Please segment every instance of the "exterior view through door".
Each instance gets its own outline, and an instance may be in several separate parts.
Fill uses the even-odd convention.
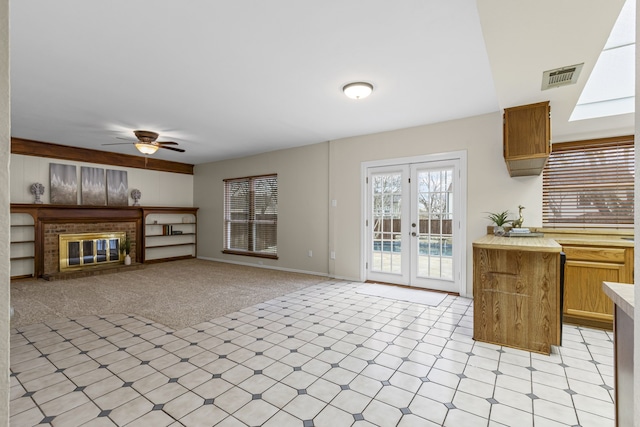
[[[368,211],[366,224],[367,248],[366,275],[368,280],[453,292],[460,292],[462,253],[460,242],[461,227],[460,208],[460,170],[459,159],[447,160],[373,167],[367,168],[366,186]]]

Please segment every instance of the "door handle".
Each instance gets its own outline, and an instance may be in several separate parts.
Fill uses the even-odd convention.
[[[416,232],[412,232],[411,235],[411,236],[416,237],[417,236]]]

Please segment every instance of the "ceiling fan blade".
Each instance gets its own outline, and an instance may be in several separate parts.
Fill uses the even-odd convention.
[[[134,140],[130,138],[120,137],[116,137],[116,139],[118,139],[128,141],[134,142],[138,140]]]
[[[159,149],[160,148],[166,149],[178,152],[185,152],[185,150],[183,149],[171,147],[170,146],[158,145]]]
[[[157,141],[156,144],[161,145],[178,145],[178,143],[177,142],[169,141],[161,141],[163,142]]]
[[[102,146],[119,145],[131,144],[134,142],[124,142],[122,143],[109,143],[101,144]]]

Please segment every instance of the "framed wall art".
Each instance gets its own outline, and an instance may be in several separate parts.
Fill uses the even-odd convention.
[[[112,206],[128,206],[128,186],[127,171],[113,170],[106,170],[107,192],[107,205]]]
[[[82,166],[81,169],[81,197],[82,205],[98,205],[102,206],[106,205],[105,173],[103,168],[86,167]]]
[[[50,200],[51,204],[71,205],[77,205],[78,203],[77,174],[75,165],[69,165],[50,163]]]

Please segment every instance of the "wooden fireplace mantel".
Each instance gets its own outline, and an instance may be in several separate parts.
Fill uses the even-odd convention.
[[[34,219],[38,218],[50,220],[67,220],[71,219],[84,220],[96,219],[127,220],[138,218],[142,219],[148,215],[154,213],[186,213],[197,214],[198,207],[184,207],[118,206],[94,206],[72,205],[32,204],[11,204],[11,213],[26,213],[31,215]]]
[[[196,216],[198,207],[135,206],[93,206],[71,205],[33,204],[11,204],[10,213],[19,213],[31,215],[34,222],[34,277],[42,277],[44,273],[44,252],[45,224],[125,222],[135,223],[135,255],[137,260],[144,263],[145,232],[144,227],[146,217],[151,214],[191,214]]]

